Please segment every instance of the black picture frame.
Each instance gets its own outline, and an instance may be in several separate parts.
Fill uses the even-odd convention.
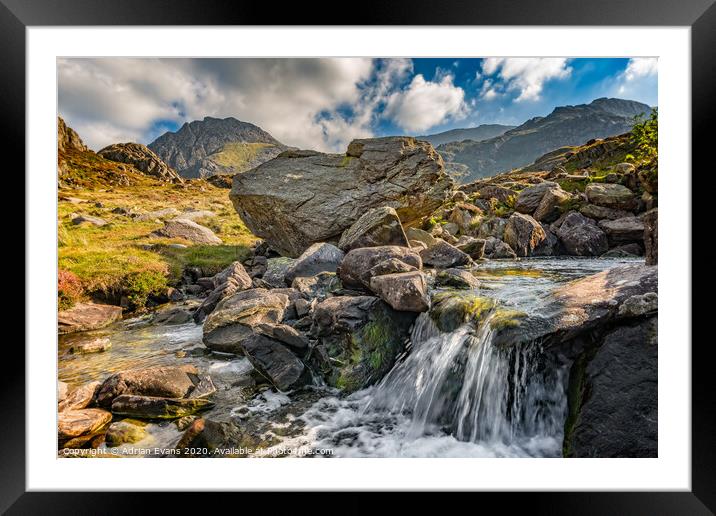
[[[692,144],[693,170],[712,170],[710,127],[716,119],[716,4],[711,0],[608,0],[586,2],[567,0],[487,0],[430,2],[422,0],[361,3],[360,8],[348,9],[351,15],[339,15],[337,3],[287,4],[217,0],[0,0],[0,30],[3,73],[0,82],[0,100],[5,148],[25,149],[25,29],[32,26],[193,25],[287,25],[291,24],[324,25],[468,25],[691,26],[692,116]],[[712,384],[711,338],[692,345],[692,492],[509,493],[511,508],[522,506],[534,513],[566,514],[713,514],[716,510],[715,390]],[[118,493],[25,493],[25,352],[9,340],[5,347],[6,366],[0,378],[4,425],[0,459],[0,509],[10,514],[63,513],[84,514],[125,512],[147,508],[145,497]],[[342,504],[353,512],[370,510],[374,505],[371,495],[354,496],[356,503]],[[175,492],[171,510],[190,510],[191,499]],[[218,508],[228,494],[211,494],[211,504]],[[24,170],[24,152],[14,152],[17,170]],[[690,346],[691,342],[672,342],[661,345]],[[241,494],[247,504],[262,503]],[[479,496],[492,498],[503,495],[485,493]],[[25,185],[26,193],[31,194],[33,185]]]

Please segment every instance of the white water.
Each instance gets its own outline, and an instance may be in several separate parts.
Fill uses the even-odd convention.
[[[379,385],[359,392],[343,400],[335,398],[322,399],[301,417],[310,429],[306,438],[315,439],[314,446],[332,448],[336,456],[558,456],[561,451],[562,428],[566,411],[566,399],[563,386],[563,367],[539,371],[541,352],[538,345],[501,349],[493,345],[488,320],[476,329],[467,324],[452,333],[441,333],[425,313],[416,321],[411,340],[413,348],[406,359],[397,365]]]

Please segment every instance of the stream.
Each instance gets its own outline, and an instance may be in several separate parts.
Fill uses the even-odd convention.
[[[148,316],[128,319],[103,330],[59,337],[58,379],[72,386],[95,380],[102,380],[113,373],[133,368],[190,363],[210,374],[218,390],[211,398],[216,405],[202,416],[217,421],[235,421],[240,427],[249,425],[272,439],[272,446],[260,451],[260,456],[402,457],[561,457],[563,426],[567,408],[565,389],[569,364],[560,364],[541,350],[539,343],[508,347],[492,346],[490,324],[483,324],[477,330],[466,324],[451,333],[441,333],[425,312],[415,322],[407,352],[380,383],[347,396],[340,396],[336,390],[317,386],[286,394],[253,386],[252,367],[244,357],[209,352],[202,344],[202,327],[191,323],[175,325],[151,325]],[[473,274],[480,280],[479,294],[497,299],[502,305],[531,314],[538,309],[541,300],[560,284],[625,263],[640,263],[642,259],[605,259],[564,257],[490,261],[478,265]],[[174,446],[182,435],[174,421],[149,424],[149,437],[130,445],[121,445],[127,449]],[[108,337],[113,345],[108,351],[77,356],[69,351],[74,342],[99,337]]]

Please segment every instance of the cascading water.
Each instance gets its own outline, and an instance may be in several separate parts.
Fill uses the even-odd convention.
[[[494,346],[489,314],[477,330],[467,323],[450,334],[440,332],[427,314],[422,314],[416,322],[412,337],[412,350],[406,359],[395,367],[374,392],[364,412],[382,410],[409,415],[411,421],[408,437],[444,432],[452,435],[460,441],[509,444],[535,439],[547,438],[560,442],[566,407],[563,383],[564,367],[545,367],[546,357],[537,343],[504,347]]]

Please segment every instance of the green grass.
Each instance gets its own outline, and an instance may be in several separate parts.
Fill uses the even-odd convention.
[[[166,184],[133,172],[114,168],[112,163],[88,153],[74,156],[69,175],[62,176],[80,187],[70,190],[61,189],[58,205],[58,265],[60,270],[71,272],[79,279],[85,296],[116,302],[123,295],[129,299],[131,308],[141,309],[145,304],[148,296],[159,293],[178,281],[184,268],[191,266],[200,267],[204,275],[212,275],[236,260],[242,260],[249,256],[249,246],[258,239],[250,233],[233,209],[226,189],[217,188],[202,180],[192,181],[183,185]],[[213,211],[216,216],[195,221],[209,227],[223,240],[223,244],[214,246],[194,245],[185,240],[152,237],[151,233],[164,226],[161,221],[137,221],[127,216],[113,213],[113,209],[120,207],[145,212],[173,207],[181,211],[189,209]],[[93,215],[109,222],[106,226],[98,227],[87,225],[77,226],[71,223],[72,213]],[[112,179],[118,172],[129,178],[130,186],[121,186],[113,183]],[[64,200],[65,196],[87,201],[77,204]],[[97,174],[93,177],[86,170],[96,166]],[[169,245],[183,243],[187,248],[174,248]]]
[[[209,157],[216,163],[221,166],[234,168],[236,172],[244,171],[251,167],[253,162],[257,157],[261,151],[274,146],[268,143],[255,143],[237,142],[227,144],[219,151]]]

